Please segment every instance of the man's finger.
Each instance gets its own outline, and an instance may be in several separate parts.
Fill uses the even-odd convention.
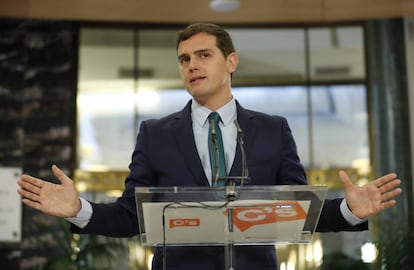
[[[391,207],[395,205],[396,205],[396,200],[390,200],[388,201],[382,202],[381,205],[383,209],[386,209]]]
[[[52,170],[53,174],[57,177],[62,184],[66,184],[74,182],[57,166],[56,165],[52,165]]]
[[[344,186],[344,189],[347,190],[347,189],[352,187],[353,185],[351,180],[345,171],[341,170],[339,172],[340,181],[341,180]]]
[[[379,187],[378,187],[382,193],[384,193],[388,191],[392,190],[401,184],[401,180],[397,179],[393,180],[391,182],[387,182],[387,183]]]
[[[397,178],[397,174],[393,173],[391,173],[386,175],[385,175],[381,177],[376,180],[375,181],[376,186],[379,188],[386,184],[395,180],[399,180]]]
[[[35,186],[39,188],[41,188],[45,183],[44,181],[40,179],[29,175],[23,174],[21,177],[19,182],[17,183],[27,183],[31,185]]]
[[[381,201],[389,201],[393,198],[399,195],[402,191],[402,189],[400,188],[396,188],[396,189],[389,191],[383,194],[382,195],[381,199],[383,200]]]
[[[40,191],[40,187],[36,185],[35,185],[31,182],[24,181],[22,180],[18,180],[18,185],[20,185],[23,189],[31,192],[34,193],[38,194]]]
[[[31,192],[26,191],[21,189],[22,190],[18,190],[19,194],[23,196],[23,197],[32,201],[39,202],[40,200],[40,199],[39,195]]]
[[[41,206],[42,205],[38,202],[33,201],[28,199],[23,199],[22,202],[26,205],[37,210],[42,211]]]

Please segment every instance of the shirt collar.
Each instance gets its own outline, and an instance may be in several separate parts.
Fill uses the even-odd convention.
[[[206,107],[205,107],[200,104],[199,104],[193,97],[191,106],[192,116],[193,120],[199,125],[203,127],[208,121],[208,117],[212,111]],[[223,125],[226,126],[232,122],[236,117],[236,103],[234,98],[232,96],[232,98],[228,103],[221,107],[217,110],[216,111],[220,115]]]

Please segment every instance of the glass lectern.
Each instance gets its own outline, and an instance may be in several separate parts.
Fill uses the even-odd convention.
[[[311,241],[326,196],[327,186],[310,186],[306,185],[290,186],[251,186],[220,187],[216,188],[208,187],[136,187],[135,192],[141,241],[144,246],[164,246],[168,245],[189,246],[218,245],[273,245],[279,243],[307,243]]]

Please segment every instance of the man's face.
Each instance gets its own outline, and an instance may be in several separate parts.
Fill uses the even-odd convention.
[[[179,61],[179,69],[182,79],[187,90],[196,100],[202,104],[213,101],[216,102],[223,98],[227,98],[230,93],[231,83],[231,73],[235,71],[238,62],[237,53],[232,53],[225,58],[216,44],[216,37],[205,33],[198,33],[179,44],[177,52]]]

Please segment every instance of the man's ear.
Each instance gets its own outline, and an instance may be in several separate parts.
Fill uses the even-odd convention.
[[[232,52],[234,53],[230,53],[227,57],[227,62],[228,72],[231,73],[235,72],[237,68],[239,60],[239,58],[236,52]]]

